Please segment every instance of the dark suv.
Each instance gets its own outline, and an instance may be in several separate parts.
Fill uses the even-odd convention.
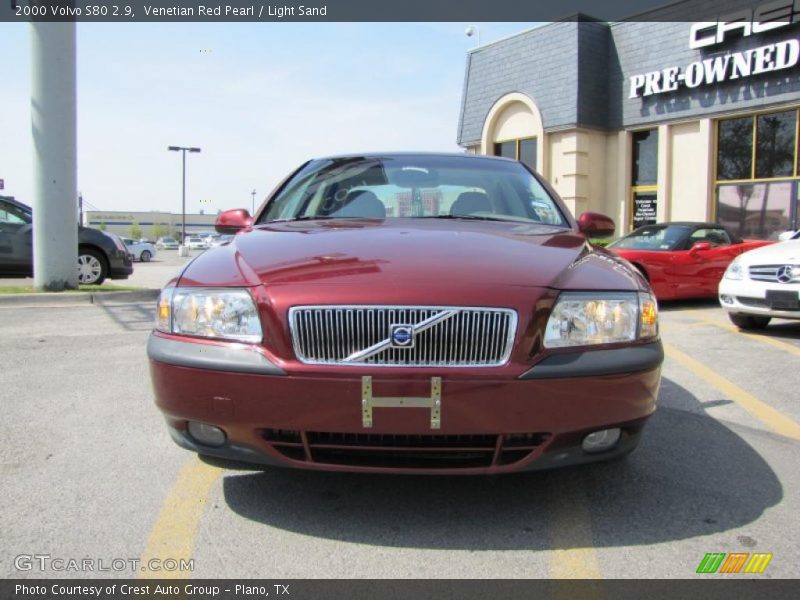
[[[33,270],[32,222],[32,211],[30,207],[9,197],[0,196],[0,277],[25,277],[32,276]],[[115,279],[127,279],[133,270],[131,257],[119,237],[95,229],[79,226],[78,270],[79,269],[79,284],[101,284],[106,278]]]

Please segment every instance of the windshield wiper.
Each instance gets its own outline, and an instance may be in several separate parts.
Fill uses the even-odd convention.
[[[312,215],[303,215],[301,216],[284,219],[278,219],[270,222],[272,223],[283,222],[305,221],[316,220],[348,219],[366,218],[367,217],[347,216],[323,215],[316,216]]]
[[[435,215],[420,217],[416,218],[437,219],[447,219],[470,220],[498,221],[502,221],[506,222],[511,221],[519,221],[519,218],[484,215],[456,215],[444,214],[442,215]],[[524,222],[533,222],[527,219],[526,218]]]

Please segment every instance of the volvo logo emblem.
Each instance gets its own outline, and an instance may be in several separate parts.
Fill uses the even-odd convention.
[[[413,348],[415,339],[413,325],[401,324],[395,324],[390,326],[390,334],[391,346],[395,348]]]
[[[778,268],[776,274],[776,278],[778,282],[783,283],[787,283],[791,282],[794,277],[794,267],[791,265],[785,265]]]

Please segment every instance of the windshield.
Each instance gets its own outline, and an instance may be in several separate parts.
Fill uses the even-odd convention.
[[[671,225],[667,226],[664,225],[660,226],[648,226],[640,228],[636,230],[608,246],[612,248],[660,251],[666,251],[675,250],[685,239],[691,228],[684,226]]]
[[[354,157],[313,161],[300,170],[270,202],[265,212],[261,214],[258,223],[286,220],[347,218],[376,219],[407,218],[451,218],[532,222],[559,227],[570,226],[559,207],[536,178],[518,162],[451,156],[409,156],[390,157]]]

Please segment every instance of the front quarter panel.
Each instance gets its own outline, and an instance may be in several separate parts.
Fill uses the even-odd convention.
[[[587,244],[587,249],[552,282],[551,287],[563,290],[585,290],[608,291],[633,290],[649,291],[649,287],[642,275],[626,260],[605,249],[592,247]]]
[[[261,283],[258,276],[239,251],[234,240],[230,244],[209,249],[199,255],[185,267],[180,278],[180,285],[198,287],[202,286],[221,287],[249,287],[256,286]]]

